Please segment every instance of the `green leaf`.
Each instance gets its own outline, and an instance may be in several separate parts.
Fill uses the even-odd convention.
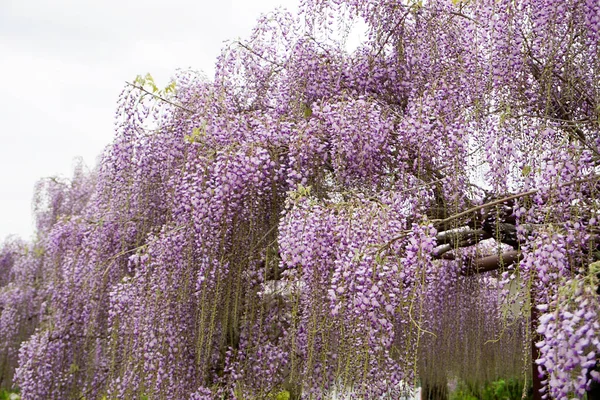
[[[311,186],[306,186],[306,187],[300,184],[299,186],[298,184],[298,192],[302,197],[306,197],[310,196],[311,192]]]
[[[239,387],[236,387],[234,390],[234,395],[236,400],[243,400],[243,393]]]
[[[138,85],[139,86],[144,86],[145,84],[145,80],[141,75],[137,75],[134,81],[134,83]]]
[[[186,135],[184,136],[184,140],[189,143],[200,142],[202,141],[206,134],[206,121],[203,121],[200,127],[196,127],[192,129],[192,131],[191,135]]]
[[[375,263],[377,264],[381,264],[382,262],[382,258],[380,254],[381,253],[377,253],[375,256]]]
[[[589,265],[589,272],[591,275],[595,275],[600,274],[600,261],[597,261],[590,264]]]
[[[308,119],[309,118],[312,116],[312,110],[308,104],[304,103],[302,103],[301,107],[304,117]]]
[[[73,374],[78,372],[79,371],[79,367],[76,363],[72,363],[69,368],[69,373]]]
[[[171,83],[164,88],[163,92],[168,94],[175,93],[176,86],[176,82],[174,81],[171,82]]]
[[[154,80],[150,73],[147,73],[145,77],[145,80],[148,82],[153,84],[154,82]]]
[[[289,400],[290,398],[290,392],[286,390],[283,390],[285,391],[279,392],[276,396],[276,400]]]

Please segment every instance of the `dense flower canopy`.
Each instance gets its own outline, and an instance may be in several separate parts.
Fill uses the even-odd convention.
[[[116,136],[93,173],[78,167],[72,181],[44,180],[39,185],[35,204],[38,240],[30,245],[12,239],[0,247],[0,336],[0,383],[15,381],[25,399],[159,399],[274,398],[285,391],[293,398],[328,398],[333,392],[362,398],[395,397],[412,385],[439,389],[455,377],[477,384],[503,376],[532,381],[532,362],[537,363],[545,395],[558,399],[583,395],[600,376],[596,364],[600,349],[598,193],[600,189],[600,4],[595,0],[376,0],[304,0],[298,15],[277,11],[262,17],[249,39],[228,44],[217,61],[214,80],[193,72],[181,71],[165,90],[159,90],[149,77],[127,85],[118,103]],[[351,26],[363,20],[368,28],[365,40],[354,52],[345,51],[344,38]]]

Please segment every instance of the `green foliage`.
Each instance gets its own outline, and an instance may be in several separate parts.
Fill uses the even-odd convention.
[[[134,84],[155,95],[161,96],[174,94],[176,90],[176,83],[173,79],[167,86],[161,89],[157,86],[153,78],[149,72],[145,76],[137,75],[134,81]]]
[[[21,398],[18,391],[10,391],[2,389],[0,389],[0,400],[20,400]]]
[[[460,383],[455,391],[451,393],[450,400],[518,400],[522,399],[524,383],[514,379],[505,380],[501,379],[493,382],[487,383],[482,387],[476,387],[464,383]],[[532,398],[529,394],[525,399],[530,399]]]
[[[289,400],[290,398],[290,392],[289,392],[285,390],[276,395],[275,400]]]
[[[479,400],[478,398],[471,394],[469,390],[467,389],[461,388],[452,393],[450,397],[450,400]]]
[[[79,370],[79,366],[75,363],[70,364],[69,373],[73,374],[78,372]]]
[[[302,111],[305,118],[308,119],[312,116],[313,113],[311,108],[308,104],[304,103],[302,103],[301,106]]]
[[[192,129],[192,134],[190,135],[185,135],[184,140],[189,143],[200,142],[202,142],[206,135],[206,128],[207,124],[206,121],[203,121],[200,127],[196,127]]]
[[[589,275],[593,277],[599,274],[600,274],[600,261],[598,261],[591,263],[589,266]]]
[[[298,185],[295,191],[291,191],[288,193],[290,198],[295,201],[301,199],[305,197],[309,197],[311,195],[311,191],[312,187],[310,186],[303,186],[302,184],[298,184]]]

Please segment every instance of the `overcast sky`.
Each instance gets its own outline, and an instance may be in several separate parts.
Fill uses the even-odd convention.
[[[87,1],[83,0],[0,0],[0,162],[0,242],[11,233],[29,240],[33,233],[31,203],[35,181],[43,177],[60,175],[70,177],[74,159],[80,156],[91,169],[103,149],[113,138],[113,121],[117,98],[126,81],[131,81],[139,74],[151,73],[159,86],[165,86],[177,68],[191,68],[204,71],[210,78],[214,71],[214,63],[225,40],[247,36],[259,15],[281,6],[295,12],[300,0],[118,0]]]

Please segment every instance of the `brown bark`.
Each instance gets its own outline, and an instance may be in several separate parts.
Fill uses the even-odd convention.
[[[463,274],[468,276],[507,267],[518,261],[522,258],[522,254],[516,250],[512,250],[502,254],[489,256],[473,260],[467,267],[463,273]]]
[[[424,384],[421,389],[421,400],[447,400],[449,397],[448,391],[448,387],[441,384],[431,384],[433,385]]]
[[[472,246],[483,240],[493,237],[483,230],[472,230],[464,230],[444,231],[439,233],[436,237],[436,241],[438,245],[434,250],[434,258],[442,258],[445,253],[460,247],[467,247]]]

